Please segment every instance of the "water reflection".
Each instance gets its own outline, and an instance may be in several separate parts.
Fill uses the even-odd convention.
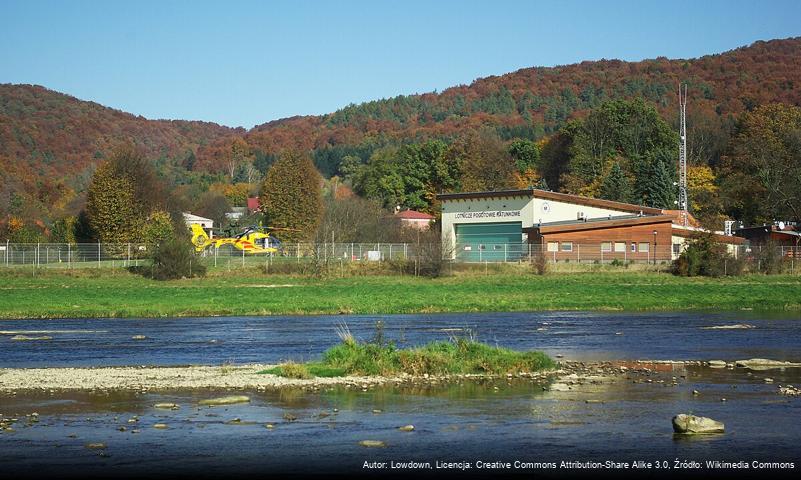
[[[798,368],[771,371],[775,384],[765,383],[760,372],[690,366],[667,371],[631,372],[612,383],[573,385],[570,391],[545,391],[540,383],[520,379],[477,382],[464,381],[435,386],[387,387],[367,389],[328,388],[316,393],[296,389],[262,392],[239,392],[251,396],[251,403],[216,407],[198,407],[199,400],[226,394],[213,391],[188,392],[39,395],[0,398],[0,410],[6,419],[17,418],[13,432],[0,434],[0,460],[14,472],[45,471],[68,467],[93,474],[113,466],[115,472],[142,474],[196,471],[210,473],[316,470],[359,471],[364,460],[412,459],[416,460],[493,458],[532,460],[532,451],[539,460],[583,459],[684,458],[692,459],[751,458],[765,460],[790,459],[798,461],[801,433],[791,425],[800,417],[801,401],[776,395],[778,383],[801,383]],[[711,417],[726,423],[726,434],[698,438],[673,435],[670,420],[674,414],[688,412]],[[384,441],[386,449],[364,449],[358,442],[367,439]],[[86,443],[104,443],[108,447],[100,452],[85,448]],[[177,403],[178,410],[155,409],[156,403]],[[414,424],[414,432],[401,432],[399,426]],[[152,426],[164,422],[168,428],[160,431]],[[38,412],[38,422],[32,420],[31,413]]]

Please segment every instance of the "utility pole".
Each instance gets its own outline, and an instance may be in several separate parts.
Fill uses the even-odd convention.
[[[681,211],[681,218],[682,226],[688,227],[688,205],[687,182],[687,160],[686,156],[687,152],[686,141],[686,113],[687,85],[683,84],[684,90],[682,93],[682,86],[680,82],[679,87],[680,129],[679,162],[679,189],[678,206]]]

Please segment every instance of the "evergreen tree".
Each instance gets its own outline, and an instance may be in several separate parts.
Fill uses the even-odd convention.
[[[657,208],[672,209],[677,208],[674,203],[676,199],[676,188],[673,184],[673,175],[668,167],[662,159],[657,159],[652,168],[653,173],[652,178],[652,193],[650,199],[650,206]]]
[[[638,203],[655,208],[673,209],[677,208],[675,203],[677,188],[674,184],[675,171],[668,166],[673,164],[664,157],[668,153],[664,151],[651,156],[638,162],[637,175],[635,184]]]
[[[619,163],[615,162],[612,166],[611,170],[604,180],[601,186],[601,192],[600,197],[604,199],[622,202],[631,202],[631,186]]]
[[[261,209],[270,225],[274,227],[288,229],[283,231],[279,230],[277,234],[282,240],[293,242],[311,239],[315,233],[322,215],[322,192],[321,187],[322,179],[309,156],[296,152],[285,152],[270,168],[263,182],[260,200]]]

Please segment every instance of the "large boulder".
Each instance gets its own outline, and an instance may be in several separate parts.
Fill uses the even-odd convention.
[[[709,418],[683,414],[679,414],[672,418],[673,429],[675,433],[684,434],[699,434],[724,433],[724,424],[715,420]]]

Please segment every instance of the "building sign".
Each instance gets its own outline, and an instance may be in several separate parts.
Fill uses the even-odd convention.
[[[470,212],[459,212],[455,213],[455,219],[472,219],[495,218],[512,218],[521,217],[521,210],[516,210],[514,211],[492,211]]]

